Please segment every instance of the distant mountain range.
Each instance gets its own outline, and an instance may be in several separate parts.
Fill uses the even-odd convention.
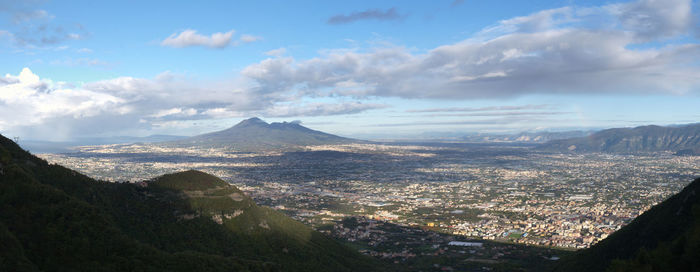
[[[173,141],[186,138],[186,136],[164,135],[151,135],[143,137],[126,136],[104,137],[78,138],[71,141],[63,141],[59,142],[53,141],[25,140],[20,139],[19,144],[27,150],[33,153],[61,153],[74,152],[77,146],[97,145],[116,144],[149,143],[168,141]]]
[[[565,131],[563,132],[524,132],[516,134],[480,134],[467,135],[460,138],[464,141],[479,143],[479,142],[490,143],[496,143],[500,142],[507,143],[544,143],[553,140],[565,139],[588,136],[594,132],[590,131]]]
[[[227,147],[241,151],[250,151],[280,149],[297,148],[305,146],[316,145],[342,144],[364,142],[362,141],[338,136],[310,129],[303,126],[296,122],[267,123],[256,117],[239,122],[234,126],[225,130],[195,136],[180,140],[164,143],[167,145],[188,146],[209,147]]]
[[[592,134],[588,136],[568,139],[553,140],[541,145],[538,148],[542,150],[564,152],[597,152],[628,153],[670,151],[675,152],[680,155],[689,155],[696,154],[700,155],[700,124],[692,124],[681,126],[665,127],[652,125],[632,128],[616,128],[603,130]]]
[[[23,150],[10,140],[0,135],[0,271],[365,271],[386,270],[381,264],[272,209],[258,206],[238,188],[203,172],[189,171],[166,175],[139,183],[111,183],[94,180],[75,171],[56,165],[51,165]]]
[[[591,247],[577,252],[573,256],[563,259],[555,271],[698,271],[700,267],[700,177],[688,185],[680,192],[670,197],[661,203],[656,205],[636,218],[632,222]]]

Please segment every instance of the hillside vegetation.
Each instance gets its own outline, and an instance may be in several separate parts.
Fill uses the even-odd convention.
[[[110,183],[97,181],[74,171],[57,165],[51,165],[19,148],[15,143],[0,135],[0,245],[0,271],[369,271],[382,269],[376,262],[271,209],[257,206],[252,200],[235,187],[206,173],[191,171],[167,175],[140,184]]]

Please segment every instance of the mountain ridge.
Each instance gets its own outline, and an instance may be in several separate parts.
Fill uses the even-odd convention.
[[[681,126],[674,126],[668,127],[653,125],[642,126],[631,128],[613,128],[600,131],[585,137],[581,137],[568,139],[552,140],[537,147],[537,149],[548,151],[567,152],[594,152],[627,153],[652,152],[667,151],[680,153],[695,154],[700,154],[700,123]]]
[[[7,138],[0,136],[0,215],[0,240],[4,246],[0,248],[0,271],[132,271],[136,270],[159,271],[361,271],[382,270],[381,265],[351,249],[270,208],[258,206],[236,187],[211,175],[193,170],[166,175],[150,180],[137,183],[112,183],[94,180],[75,171],[56,165],[51,165],[25,151]]]
[[[256,117],[253,117],[242,121],[228,129],[194,136],[185,139],[163,143],[167,145],[184,146],[217,147],[226,147],[241,151],[252,151],[282,149],[297,149],[305,146],[343,144],[356,143],[364,141],[343,137],[307,128],[296,122],[280,122],[268,123]]]
[[[550,131],[532,132],[522,132],[514,134],[501,134],[479,133],[461,136],[460,139],[466,141],[479,143],[483,142],[490,143],[496,143],[500,142],[509,143],[544,143],[553,140],[568,139],[578,137],[584,137],[593,133],[590,131],[575,130],[571,131],[551,132]]]

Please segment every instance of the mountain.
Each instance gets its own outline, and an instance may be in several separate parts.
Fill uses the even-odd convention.
[[[66,168],[49,164],[25,151],[7,138],[0,136],[0,234],[0,271],[299,271],[369,271],[383,269],[375,261],[347,247],[272,209],[258,206],[247,196],[235,187],[215,177],[199,171],[189,171],[166,175],[139,183],[113,183],[98,181]]]
[[[469,142],[486,142],[490,143],[497,142],[526,143],[544,143],[552,140],[567,139],[577,137],[582,137],[590,135],[593,132],[587,131],[565,131],[563,132],[523,132],[516,134],[476,134],[463,136],[461,139]]]
[[[675,127],[665,127],[652,125],[632,128],[616,128],[603,130],[586,137],[550,141],[538,147],[541,150],[565,152],[571,151],[576,152],[605,152],[626,153],[649,152],[667,151],[678,152],[681,154],[700,154],[700,123]]]
[[[125,136],[103,137],[102,138],[94,137],[76,138],[76,140],[59,142],[55,141],[23,140],[19,141],[19,144],[25,149],[33,153],[62,153],[75,152],[77,146],[96,145],[119,144],[144,143],[149,143],[180,140],[186,138],[185,136],[165,135],[149,135],[151,136],[139,137]]]
[[[269,123],[269,124],[258,118],[254,117],[243,121],[228,129],[220,131],[200,135],[181,140],[170,142],[165,144],[181,146],[222,147],[228,147],[236,150],[243,151],[268,150],[273,149],[296,148],[312,145],[321,145],[342,144],[362,142],[363,141],[338,136],[310,129],[303,126],[296,122]]]
[[[700,177],[691,183],[679,193],[656,205],[636,218],[632,222],[591,247],[578,252],[569,258],[563,259],[555,271],[698,271],[700,267]]]

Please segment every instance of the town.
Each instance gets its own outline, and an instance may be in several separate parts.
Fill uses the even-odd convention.
[[[148,144],[96,146],[82,147],[75,153],[39,155],[50,162],[63,165],[99,179],[120,182],[135,182],[172,172],[190,169],[202,170],[227,180],[253,197],[258,204],[273,207],[318,229],[341,222],[345,218],[356,217],[469,238],[570,249],[589,247],[629,222],[653,205],[676,193],[700,173],[700,156],[676,156],[669,153],[614,155],[600,153],[568,154],[540,152],[528,146],[500,144],[395,144],[360,144],[312,146],[300,150],[245,153],[224,149],[187,149]]]

